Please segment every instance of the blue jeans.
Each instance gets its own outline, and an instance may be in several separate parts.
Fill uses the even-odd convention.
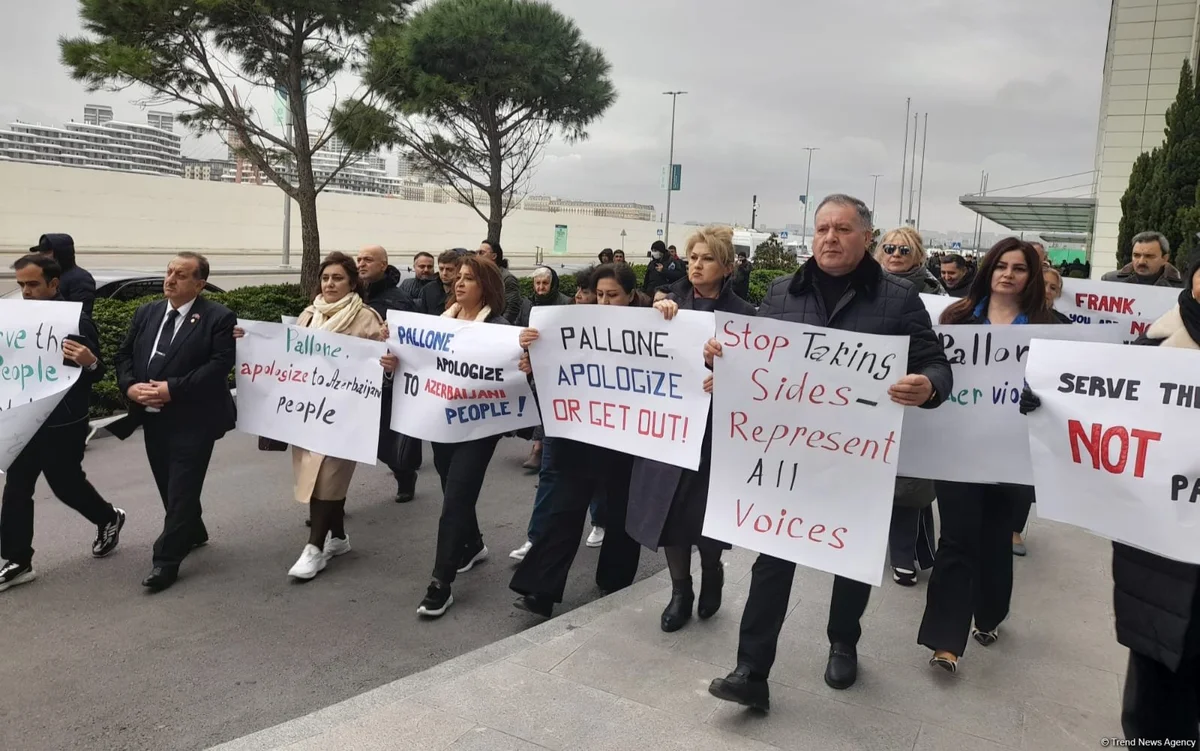
[[[550,510],[549,500],[558,481],[559,471],[554,459],[554,438],[545,437],[542,442],[542,455],[534,504],[528,527],[527,538],[530,542],[536,542],[544,530]],[[598,490],[591,503],[590,510],[593,526],[603,526],[603,500],[600,496],[602,492]]]

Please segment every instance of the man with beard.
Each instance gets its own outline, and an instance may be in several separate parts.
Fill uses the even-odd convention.
[[[433,255],[422,250],[414,256],[413,263],[414,276],[403,280],[399,285],[400,291],[412,300],[415,307],[423,288],[428,284],[438,279],[435,259]]]
[[[1132,262],[1121,269],[1103,275],[1102,281],[1180,288],[1184,286],[1178,270],[1169,262],[1170,246],[1166,236],[1152,230],[1135,235],[1132,240]]]

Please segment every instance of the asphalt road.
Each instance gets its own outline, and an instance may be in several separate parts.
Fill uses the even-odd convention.
[[[306,507],[291,501],[290,454],[257,452],[255,439],[235,432],[218,443],[204,492],[205,516],[212,543],[185,560],[175,587],[151,596],[138,585],[150,566],[151,547],[162,523],[162,507],[153,486],[139,433],[124,443],[110,438],[93,442],[84,464],[100,493],[129,513],[119,549],[108,559],[94,560],[89,551],[96,530],[39,485],[35,543],[38,580],[0,594],[0,749],[7,751],[78,749],[200,749],[253,732],[348,698],[535,625],[536,618],[512,608],[510,551],[523,541],[536,480],[519,469],[529,445],[516,439],[503,439],[489,470],[479,505],[479,517],[491,558],[455,582],[455,604],[440,621],[421,621],[416,614],[432,565],[441,497],[428,445],[414,503],[394,504],[394,484],[384,467],[359,466],[349,494],[347,528],[353,548],[310,583],[292,583],[285,575],[307,540]],[[600,596],[593,581],[597,551],[581,547],[560,613]],[[639,579],[663,569],[662,557],[644,552]]]

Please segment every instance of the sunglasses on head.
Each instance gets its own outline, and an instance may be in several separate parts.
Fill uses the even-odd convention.
[[[902,256],[907,256],[911,254],[912,250],[909,246],[903,245],[888,244],[883,246],[884,253],[888,255],[893,255],[897,253]]]

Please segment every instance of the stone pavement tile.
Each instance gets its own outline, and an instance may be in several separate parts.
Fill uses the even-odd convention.
[[[694,751],[700,749],[719,751],[768,751],[768,746],[666,713],[613,694],[506,662],[486,666],[471,674],[443,684],[415,697],[414,701],[441,709],[471,721],[558,751],[624,751],[643,748],[658,751]]]
[[[973,736],[949,730],[930,723],[923,723],[913,751],[1005,751],[1016,747],[1020,740],[1019,736],[1011,739],[1011,745],[1002,745]]]
[[[1020,701],[993,689],[969,682],[930,667],[920,668],[884,662],[860,654],[859,678],[854,687],[844,691],[834,691],[823,684],[825,657],[812,651],[811,647],[800,646],[797,656],[780,659],[771,677],[773,682],[782,683],[843,702],[890,711],[916,721],[930,722],[950,729],[1002,743],[1007,739],[1017,737],[1021,731],[1023,711]]]
[[[772,711],[766,716],[723,701],[708,721],[709,725],[772,744],[788,751],[911,751],[920,729],[920,722],[883,710],[846,704],[829,698],[773,683],[771,689]]]
[[[597,634],[597,630],[587,627],[579,627],[571,630],[543,644],[536,645],[508,658],[510,662],[542,672],[549,672]]]
[[[985,662],[972,660],[969,664],[964,660],[958,675],[964,680],[1004,693],[1017,700],[1043,698],[1081,709],[1119,713],[1121,684],[1116,674],[1057,659],[1053,660],[1045,659],[1033,660],[1001,655]],[[967,656],[1001,647],[1004,642],[999,642],[991,648],[972,650]]]
[[[573,629],[588,625],[593,621],[605,614],[650,597],[662,594],[664,603],[670,590],[670,585],[652,576],[625,589],[593,601],[586,605],[533,626],[521,633],[523,637],[534,643],[541,644],[564,634]],[[537,623],[540,619],[530,615],[531,623]]]
[[[546,747],[529,742],[487,727],[477,726],[461,736],[456,741],[446,748],[446,751],[545,751]]]
[[[605,613],[589,623],[588,627],[596,632],[619,636],[666,650],[674,646],[681,637],[682,632],[666,633],[661,630],[661,613],[668,600],[668,591],[654,594],[642,600],[631,603],[623,608]]]
[[[551,672],[555,675],[618,695],[687,719],[696,724],[703,723],[716,707],[716,700],[708,694],[707,686],[721,672],[717,666],[687,658],[677,653],[629,639],[616,634],[602,633],[583,645]]]
[[[440,710],[407,701],[402,701],[362,715],[343,725],[336,726],[323,733],[284,747],[284,751],[326,751],[332,748],[354,749],[358,751],[440,751],[447,748],[472,728],[474,723]]]
[[[1057,751],[1075,751],[1092,750],[1101,747],[1101,740],[1107,738],[1123,738],[1119,712],[1081,710],[1046,701],[1026,702],[1024,731],[1020,748],[1030,751],[1041,751],[1048,748]]]

